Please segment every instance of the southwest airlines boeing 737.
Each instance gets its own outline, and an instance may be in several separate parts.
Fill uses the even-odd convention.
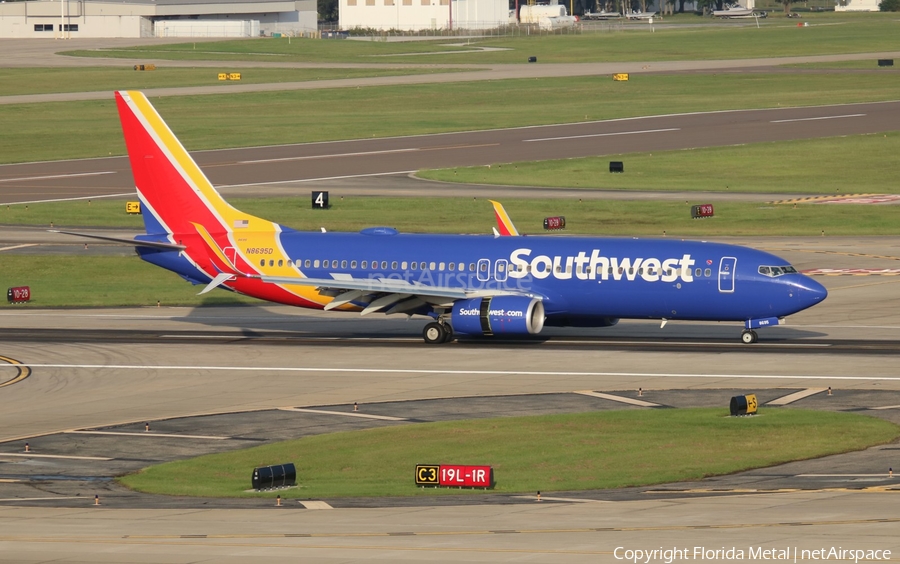
[[[147,233],[130,240],[143,260],[173,271],[194,284],[206,284],[203,294],[219,286],[264,300],[301,307],[352,312],[418,315],[432,317],[422,332],[426,343],[445,343],[455,336],[536,335],[546,326],[601,327],[614,325],[620,318],[668,320],[730,321],[744,323],[743,343],[755,343],[757,328],[777,325],[786,316],[820,303],[827,295],[826,289],[775,255],[744,247],[704,242],[674,240],[546,236],[520,236],[501,205],[493,203],[498,225],[493,236],[405,234],[388,227],[372,227],[357,233],[302,232],[238,211],[221,197],[142,92],[119,92],[115,96]]]

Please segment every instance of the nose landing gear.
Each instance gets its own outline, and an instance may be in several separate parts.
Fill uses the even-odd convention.
[[[741,339],[743,343],[748,344],[756,343],[758,340],[758,336],[756,332],[752,330],[744,330],[741,335]]]

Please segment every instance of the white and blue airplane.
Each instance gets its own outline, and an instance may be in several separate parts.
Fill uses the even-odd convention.
[[[775,255],[745,247],[715,243],[661,239],[540,236],[520,236],[501,205],[494,203],[498,226],[493,236],[409,234],[387,227],[372,227],[357,233],[301,232],[239,211],[223,200],[142,92],[119,91],[115,95],[147,233],[130,240],[143,260],[173,271],[194,284],[206,284],[201,294],[220,287],[265,300],[307,308],[354,312],[417,315],[433,318],[422,331],[425,343],[443,343],[457,336],[537,335],[547,326],[606,327],[627,319],[723,321],[744,323],[743,343],[757,342],[757,328],[777,325],[787,316],[824,301],[827,289]]]

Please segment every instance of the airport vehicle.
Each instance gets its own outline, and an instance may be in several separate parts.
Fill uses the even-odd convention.
[[[828,293],[822,286],[774,255],[745,247],[704,242],[663,239],[521,236],[500,204],[493,203],[497,224],[493,236],[402,234],[389,227],[371,227],[358,233],[302,232],[241,212],[222,198],[142,93],[121,91],[115,95],[137,191],[142,204],[146,233],[131,239],[111,239],[134,244],[141,259],[177,273],[189,282],[206,285],[201,294],[221,287],[269,301],[309,308],[370,313],[421,315],[433,318],[422,331],[426,343],[444,343],[455,336],[535,335],[546,326],[604,327],[614,325],[621,318],[672,320],[734,321],[744,323],[743,343],[756,342],[758,328],[779,324],[783,317],[822,302]]]
[[[617,19],[622,17],[622,14],[618,12],[612,12],[603,11],[595,13],[586,12],[582,15],[581,19],[586,21],[595,20],[600,20]]]
[[[714,10],[711,16],[725,19],[744,18],[764,18],[768,15],[765,11],[758,12],[750,8],[745,8],[739,5],[735,5],[723,10]]]

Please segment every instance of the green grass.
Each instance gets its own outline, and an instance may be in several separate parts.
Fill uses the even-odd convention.
[[[625,236],[662,236],[664,231],[670,236],[708,237],[758,235],[762,233],[771,236],[803,236],[820,235],[823,230],[829,235],[900,235],[897,206],[831,205],[772,205],[719,201],[714,195],[704,194],[688,201],[628,201],[560,199],[544,200],[504,199],[503,204],[521,233],[541,234],[544,216],[563,215],[567,220],[566,234]],[[324,212],[308,209],[307,199],[272,201],[259,206],[247,205],[241,208],[258,216],[265,206],[279,222],[305,230],[316,230],[321,225],[332,231],[345,230],[351,231],[377,223],[391,225],[408,232],[489,233],[495,222],[492,209],[486,200],[489,190],[484,199],[452,198],[437,200],[433,198],[346,198],[343,203],[335,202],[333,209]],[[716,217],[704,220],[690,219],[690,204],[714,203]]]
[[[861,193],[898,193],[900,174],[900,132],[687,150],[682,150],[531,162],[505,163],[499,165],[418,171],[418,177],[448,182],[496,185],[515,185],[597,189],[718,192],[830,194]],[[609,160],[622,160],[625,174],[609,174]]]
[[[0,96],[71,92],[127,90],[194,86],[231,85],[237,82],[218,80],[218,72],[241,72],[240,84],[278,83],[416,74],[427,74],[439,72],[451,72],[456,69],[416,68],[373,68],[369,69],[341,68],[302,69],[280,68],[276,69],[264,68],[251,69],[233,68],[224,63],[220,68],[167,68],[163,66],[154,71],[134,71],[131,65],[120,67],[89,67],[67,68],[40,67],[36,68],[0,68]]]
[[[202,286],[193,286],[175,274],[144,262],[136,256],[126,257],[63,255],[24,255],[0,253],[0,287],[31,286],[32,301],[26,304],[9,305],[6,301],[0,302],[0,308],[71,307],[156,306],[158,299],[163,306],[186,305],[221,305],[263,303],[258,300],[223,291],[197,296]]]
[[[700,409],[634,410],[418,424],[323,435],[163,464],[119,479],[128,488],[157,494],[226,497],[259,495],[247,492],[253,467],[291,462],[297,466],[299,488],[277,492],[284,498],[329,498],[349,496],[397,496],[457,494],[459,490],[420,489],[414,486],[415,464],[486,464],[493,465],[497,492],[536,492],[615,488],[692,480],[859,449],[888,442],[900,435],[900,428],[889,422],[855,414],[787,409],[764,409],[759,416],[748,418],[727,418],[727,409],[706,408]]]
[[[892,100],[897,98],[897,79],[889,73],[843,74],[727,74],[641,75],[627,82],[613,82],[609,76],[497,81],[403,86],[153,98],[154,105],[189,150],[393,136],[619,118],[690,111],[799,106]],[[0,105],[0,163],[22,162],[125,154],[116,108],[110,91],[109,100],[56,103]],[[554,111],[546,111],[551,99]]]
[[[446,38],[426,42],[336,41],[309,39],[258,39],[195,44],[190,43],[90,51],[76,51],[66,53],[79,56],[123,57],[133,61],[136,57],[183,60],[212,60],[344,62],[441,63],[526,63],[527,56],[537,56],[539,63],[654,61],[718,58],[725,59],[874,52],[897,49],[896,37],[900,30],[900,23],[891,14],[837,14],[833,13],[804,15],[811,27],[798,29],[795,20],[775,17],[760,22],[761,29],[752,26],[726,25],[699,17],[685,16],[666,20],[672,22],[721,24],[696,27],[657,26],[653,34],[645,22],[623,24],[628,31],[603,31],[572,35],[511,36],[472,41],[472,45],[509,49],[505,51],[459,53],[464,47],[447,47],[447,43],[460,43],[460,38]],[[401,56],[410,53],[430,53],[436,51],[447,51],[436,55]],[[618,24],[600,29],[622,29]],[[379,55],[395,55],[386,60]]]

